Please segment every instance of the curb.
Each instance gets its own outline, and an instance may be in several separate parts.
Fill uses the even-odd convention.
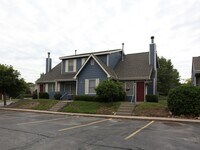
[[[196,119],[197,120],[193,119],[188,119],[172,118],[158,117],[154,117],[138,116],[126,116],[112,115],[108,115],[92,114],[75,113],[58,112],[48,111],[39,110],[23,109],[7,108],[0,108],[0,110],[13,111],[29,112],[40,113],[52,114],[63,115],[80,116],[91,117],[95,117],[108,118],[121,119],[138,120],[146,120],[163,121],[180,122],[187,122],[196,123],[200,123],[200,120]]]

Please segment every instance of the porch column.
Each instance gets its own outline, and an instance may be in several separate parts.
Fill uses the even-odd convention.
[[[46,83],[45,86],[45,92],[49,93],[48,92],[48,83]]]

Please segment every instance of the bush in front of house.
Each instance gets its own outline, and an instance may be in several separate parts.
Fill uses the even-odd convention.
[[[59,99],[63,96],[58,92],[54,94],[54,98],[57,100],[61,100]]]
[[[107,80],[103,81],[99,84],[95,90],[96,90],[97,98],[98,101],[105,102],[122,101],[125,99],[125,92],[123,91],[122,84],[121,82],[116,82],[112,80]]]
[[[146,101],[149,102],[158,102],[158,96],[156,95],[146,95]]]
[[[39,98],[42,99],[49,99],[49,94],[46,92],[40,92],[39,94]]]
[[[37,93],[33,93],[32,95],[32,99],[37,99],[38,98]]]
[[[175,89],[170,90],[168,97],[168,107],[172,114],[177,115],[193,115],[198,116],[200,113],[200,89],[199,87],[189,86],[181,86]]]
[[[97,97],[96,96],[82,95],[76,95],[78,96],[74,96],[74,100],[77,101],[77,100],[80,101],[96,101],[97,99]]]

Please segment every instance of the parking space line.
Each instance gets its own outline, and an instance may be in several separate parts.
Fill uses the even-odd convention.
[[[16,125],[20,125],[31,124],[41,123],[53,121],[66,119],[70,118],[74,118],[76,116],[74,116],[70,117],[58,118],[46,120],[37,121],[27,122],[19,123]]]
[[[61,131],[65,131],[78,128],[88,126],[95,124],[96,124],[107,121],[113,119],[111,118],[107,119],[105,119],[93,122],[81,125],[70,127],[58,130],[60,132]]]
[[[129,139],[141,131],[146,128],[150,125],[156,121],[152,121],[150,122],[146,125],[134,132],[125,138],[124,139],[124,140],[128,140]]]

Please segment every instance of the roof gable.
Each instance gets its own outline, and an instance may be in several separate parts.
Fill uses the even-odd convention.
[[[113,70],[113,73],[112,70],[108,67],[96,56],[92,54],[90,54],[90,56],[88,58],[78,71],[75,75],[74,78],[78,78],[77,77],[82,70],[92,57],[95,61],[101,68],[106,74],[108,78],[113,77],[115,78],[116,77]]]

